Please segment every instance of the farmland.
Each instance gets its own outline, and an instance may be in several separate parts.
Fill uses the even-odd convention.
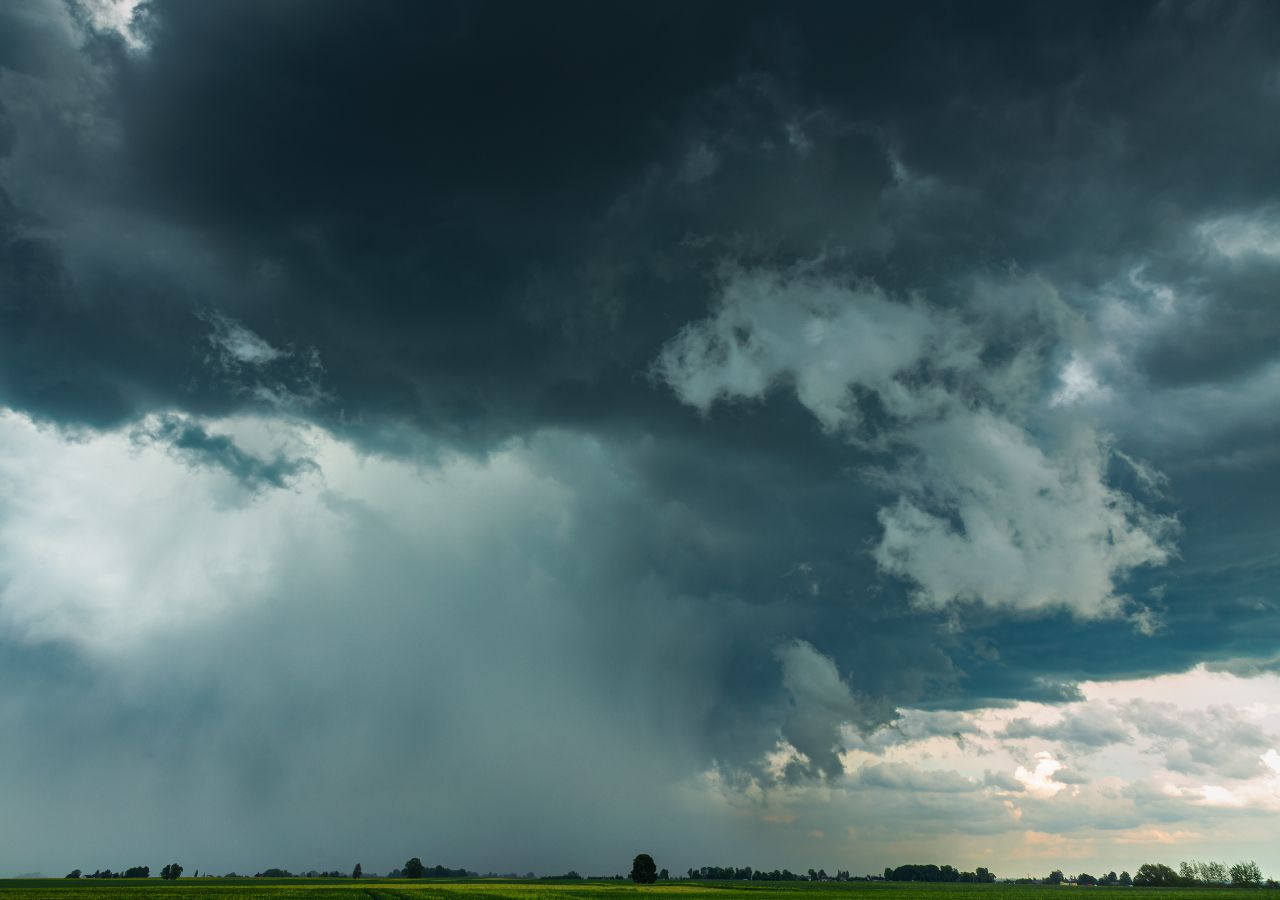
[[[273,898],[279,900],[342,900],[346,898],[446,900],[641,900],[644,896],[660,900],[807,900],[797,895],[810,895],[816,900],[972,900],[1048,900],[1087,891],[1093,900],[1111,900],[1112,893],[1121,893],[1129,900],[1229,900],[1242,892],[1210,888],[1102,888],[1042,885],[987,884],[942,884],[882,882],[817,883],[705,882],[667,882],[641,887],[625,882],[537,882],[471,879],[460,881],[437,881],[318,879],[186,879],[171,882],[157,879],[67,880],[62,879],[0,880],[0,900],[67,900],[98,897],[102,900],[132,900],[136,898],[169,898],[173,900],[236,900],[240,898]],[[1274,899],[1277,893],[1248,891],[1245,896]]]

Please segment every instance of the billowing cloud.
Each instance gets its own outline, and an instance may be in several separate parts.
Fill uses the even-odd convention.
[[[842,770],[837,752],[842,726],[850,724],[864,728],[879,723],[886,711],[869,709],[866,701],[859,701],[841,677],[833,661],[825,657],[804,641],[793,641],[780,648],[777,653],[782,666],[782,683],[791,701],[791,710],[782,731],[790,744],[821,773],[832,774]]]
[[[1130,726],[1115,709],[1102,705],[1085,705],[1070,710],[1056,722],[1039,724],[1025,718],[1014,719],[1005,729],[1006,737],[1017,738],[1044,737],[1069,743],[1097,747],[1120,743],[1128,743],[1132,738]],[[1144,733],[1151,733],[1144,728]]]
[[[654,368],[683,401],[707,412],[718,399],[761,399],[769,389],[786,385],[827,430],[839,430],[853,441],[903,458],[890,468],[873,470],[874,479],[900,494],[897,502],[877,512],[884,533],[874,553],[882,570],[913,582],[916,602],[933,608],[968,601],[1027,611],[1062,606],[1084,617],[1115,615],[1124,608],[1115,583],[1136,568],[1168,561],[1175,521],[1149,511],[1138,500],[1108,484],[1109,442],[1091,428],[1069,418],[1055,423],[1051,410],[1027,410],[1026,405],[1045,378],[1043,348],[1034,332],[1020,350],[996,365],[989,362],[997,339],[1016,317],[1003,297],[979,297],[972,321],[916,300],[895,302],[874,289],[845,287],[829,279],[803,273],[731,272],[723,288],[720,306],[712,318],[687,327],[665,347]],[[1033,313],[1030,327],[1037,331],[1053,322]],[[1035,285],[1028,285],[1028,304],[1036,304]],[[1048,433],[1037,442],[1030,422]]]
[[[931,771],[921,770],[899,763],[880,763],[862,767],[857,772],[859,782],[864,785],[899,790],[934,793],[964,793],[979,790],[980,784],[953,771],[937,770]]]

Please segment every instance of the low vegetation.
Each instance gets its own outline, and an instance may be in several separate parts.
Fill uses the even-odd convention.
[[[1042,883],[888,882],[882,880],[837,882],[688,881],[684,879],[645,885],[615,880],[563,882],[491,880],[479,878],[463,880],[313,879],[193,878],[165,881],[153,877],[145,881],[125,879],[68,881],[61,879],[0,881],[0,896],[5,900],[76,900],[80,898],[107,900],[164,900],[167,894],[174,900],[356,900],[360,898],[415,900],[634,900],[643,895],[664,895],[665,900],[804,900],[803,894],[813,895],[814,900],[1046,900],[1062,900],[1065,891],[1100,889]],[[1223,900],[1221,887],[1119,888],[1136,900]]]
[[[1063,889],[1117,890],[1145,900],[1221,898],[1223,889],[1278,889],[1280,885],[1264,878],[1257,863],[1182,862],[1176,870],[1165,864],[1145,863],[1134,874],[1110,872],[1096,876],[1084,872],[1070,875],[1056,869],[1043,878],[997,879],[995,874],[982,866],[966,872],[949,865],[909,864],[886,868],[882,875],[855,876],[842,869],[829,876],[822,868],[801,873],[728,866],[688,869],[685,877],[672,878],[645,852],[634,857],[628,880],[620,875],[585,878],[575,871],[550,878],[481,876],[467,870],[425,865],[416,856],[384,877],[364,872],[358,863],[348,876],[338,870],[304,872],[297,876],[284,869],[270,868],[251,876],[198,874],[183,879],[183,866],[169,863],[153,879],[147,866],[132,867],[119,872],[96,870],[88,876],[75,869],[63,879],[0,880],[0,900],[65,900],[102,895],[103,900],[134,900],[177,891],[182,898],[300,900],[351,898],[422,898],[426,900],[608,900],[608,894],[668,893],[671,900],[799,900],[797,892],[835,898],[847,894],[851,900],[945,900],[946,895],[982,893],[992,900],[1038,900],[1063,897]]]

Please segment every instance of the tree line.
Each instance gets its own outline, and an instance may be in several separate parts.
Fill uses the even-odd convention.
[[[900,881],[978,883],[993,883],[997,877],[985,867],[978,867],[972,872],[960,871],[950,865],[920,864],[908,864],[884,870],[884,881]]]
[[[1253,861],[1243,861],[1230,866],[1221,862],[1189,860],[1181,862],[1177,871],[1164,864],[1148,863],[1140,866],[1134,878],[1134,885],[1167,887],[1172,886],[1211,886],[1260,887],[1263,883],[1263,876],[1257,863]],[[1275,882],[1268,879],[1267,886],[1275,886]]]
[[[1159,887],[1222,886],[1280,888],[1280,884],[1270,878],[1265,880],[1256,861],[1244,861],[1231,865],[1222,862],[1189,860],[1181,862],[1177,870],[1161,863],[1143,863],[1132,877],[1127,871],[1096,876],[1086,873],[1069,876],[1057,868],[1042,879],[1029,877],[1014,879],[1016,883],[1073,884],[1080,886]],[[687,869],[689,880],[748,881],[834,881],[877,880],[907,882],[958,883],[993,883],[997,876],[986,867],[976,867],[973,872],[962,871],[950,865],[924,864],[907,864],[885,868],[883,876],[852,877],[847,870],[837,870],[833,876],[820,869],[795,874],[788,869],[763,870],[750,867],[708,866]],[[476,877],[477,873],[466,869],[424,865],[419,857],[412,857],[400,868],[392,870],[386,877],[411,879]],[[671,879],[667,869],[658,869],[651,855],[642,852],[634,858],[630,878],[634,883],[647,884]],[[107,869],[84,875],[79,868],[64,877],[72,879],[150,878],[150,866],[136,866],[117,872]],[[281,878],[304,877],[339,878],[347,877],[337,870],[294,873],[282,868],[269,868],[255,874],[254,878]],[[180,864],[174,863],[162,867],[160,879],[177,880],[184,870]],[[549,877],[555,880],[583,880],[579,872],[571,871],[563,875]],[[357,863],[349,877],[356,880],[364,877],[362,866]],[[225,878],[247,877],[231,872]],[[623,880],[619,874],[611,879]]]
[[[1121,886],[1132,886],[1135,882],[1126,869],[1118,875],[1113,871],[1101,876],[1097,877],[1084,873],[1070,877],[1066,876],[1061,870],[1054,870],[1044,879],[1044,883],[1053,884],[1073,883],[1086,885]],[[1082,883],[1081,878],[1085,879]]]
[[[425,866],[418,857],[413,857],[405,863],[402,868],[393,870],[387,877],[392,878],[406,878],[410,879],[433,878],[450,878],[471,877],[478,874],[462,868],[457,870],[438,865],[431,867]]]
[[[719,866],[705,866],[698,868],[689,868],[685,874],[689,880],[734,880],[757,881],[823,881],[840,882],[858,880],[846,870],[839,870],[833,874],[829,874],[823,869],[810,869],[805,873],[795,873],[787,869],[764,870],[751,867]]]
[[[1256,862],[1246,861],[1231,865],[1219,862],[1201,862],[1192,860],[1182,862],[1176,870],[1165,864],[1143,863],[1132,877],[1126,870],[1118,875],[1113,871],[1099,877],[1084,872],[1073,876],[1065,875],[1062,870],[1055,870],[1043,879],[1033,878],[1016,879],[1017,883],[1074,884],[1081,886],[1195,887],[1280,887],[1274,880],[1264,878]]]
[[[82,878],[91,879],[150,878],[150,866],[137,866],[128,868],[119,872],[114,872],[110,869],[96,870],[92,874],[82,875],[81,869],[74,869],[64,877],[68,879],[78,879]],[[160,877],[165,880],[176,880],[184,869],[180,865],[173,863],[163,867],[160,873]]]

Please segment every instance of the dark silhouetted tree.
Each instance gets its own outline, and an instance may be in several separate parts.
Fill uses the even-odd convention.
[[[1132,880],[1133,885],[1141,887],[1166,887],[1183,886],[1183,878],[1169,866],[1162,864],[1145,863],[1140,866]]]
[[[165,880],[176,880],[180,877],[183,867],[176,863],[172,863],[163,867],[161,871],[160,877]]]
[[[419,879],[424,876],[425,868],[423,864],[419,858],[415,857],[405,863],[402,872],[404,878]]]
[[[81,878],[81,870],[77,869],[74,869],[64,877],[70,879],[77,879]]]
[[[354,868],[352,875],[352,879],[359,879],[363,876],[361,864],[357,863]]]
[[[1133,880],[1130,874],[1126,871],[1122,871],[1119,877],[1119,883],[1124,886],[1132,886]]]
[[[1053,870],[1046,879],[1046,883],[1055,885],[1060,884],[1064,881],[1064,873],[1060,870]]]
[[[641,853],[634,858],[630,877],[632,881],[638,884],[653,884],[657,879],[657,867],[652,857],[646,853]]]
[[[659,880],[669,880],[669,873],[667,869],[663,867],[660,871],[658,876]]]

